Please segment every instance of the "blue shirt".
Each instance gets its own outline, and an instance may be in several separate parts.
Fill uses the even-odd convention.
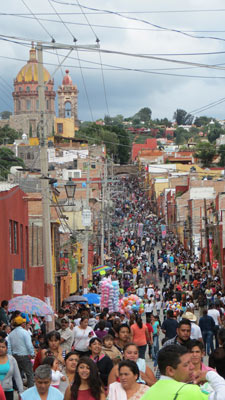
[[[37,390],[36,386],[33,386],[25,391],[21,394],[20,395],[22,400],[39,400],[41,399]],[[50,385],[48,392],[47,400],[63,400],[64,397],[62,393],[57,389],[51,386]]]
[[[34,349],[32,343],[30,334],[24,329],[20,326],[16,328],[8,335],[8,354],[14,355],[12,354],[15,354],[21,356],[30,355],[34,356]]]

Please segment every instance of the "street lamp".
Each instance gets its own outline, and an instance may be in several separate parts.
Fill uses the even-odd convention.
[[[73,182],[71,177],[69,177],[69,179],[65,185],[64,184],[65,188],[67,197],[68,200],[73,199],[75,195],[76,187],[77,185]]]

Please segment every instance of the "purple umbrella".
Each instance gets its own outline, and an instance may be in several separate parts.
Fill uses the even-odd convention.
[[[9,301],[9,305],[8,310],[11,311],[16,311],[16,310],[32,315],[42,316],[55,314],[54,313],[51,307],[43,301],[37,298],[29,296],[30,295],[23,295],[25,296],[20,296],[13,298]]]

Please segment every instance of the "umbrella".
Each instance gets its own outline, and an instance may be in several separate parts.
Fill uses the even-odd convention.
[[[105,265],[98,265],[100,266],[93,267],[93,274],[97,274],[102,272],[103,271],[107,271],[112,269],[112,267]]]
[[[87,300],[89,305],[90,304],[100,304],[100,296],[98,294],[94,293],[87,293],[89,294],[85,294],[84,296]]]
[[[72,295],[65,299],[65,302],[69,303],[76,302],[87,302],[87,299],[83,296],[76,295]]]
[[[54,313],[51,307],[43,301],[38,298],[29,296],[30,295],[22,295],[24,296],[19,296],[9,300],[9,305],[8,310],[10,311],[14,311],[19,310],[20,312],[27,313],[31,315],[43,316],[48,315],[54,314]]]

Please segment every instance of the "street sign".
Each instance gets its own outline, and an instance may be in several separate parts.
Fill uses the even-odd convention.
[[[82,225],[85,227],[90,227],[91,225],[91,213],[90,209],[84,209],[82,212]]]

